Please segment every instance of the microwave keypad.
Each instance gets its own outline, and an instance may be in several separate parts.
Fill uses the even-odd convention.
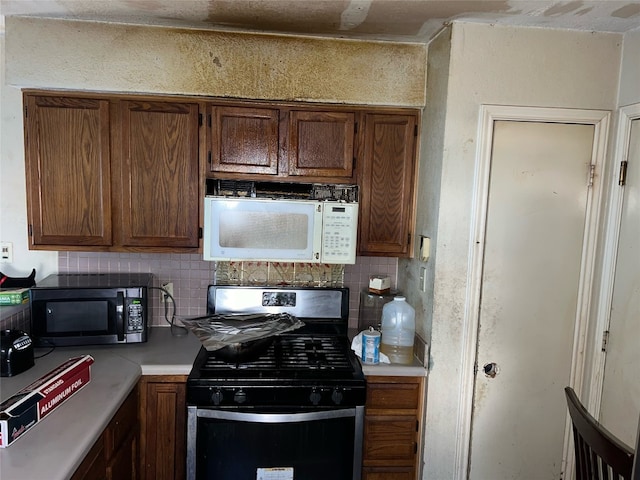
[[[354,208],[350,205],[338,207],[330,207],[324,212],[323,219],[323,255],[325,259],[342,260],[347,261],[350,256],[355,238],[353,215],[349,208]]]
[[[143,330],[143,306],[140,300],[134,300],[128,304],[127,313],[127,332],[139,332]]]

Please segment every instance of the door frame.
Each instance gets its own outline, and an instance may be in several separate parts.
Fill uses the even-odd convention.
[[[602,331],[602,335],[609,330],[610,323],[617,255],[622,216],[624,195],[624,187],[618,186],[619,170],[615,168],[623,161],[628,159],[630,138],[632,122],[640,119],[640,103],[619,108],[618,116],[617,135],[610,178],[609,207],[606,213],[607,217],[603,250],[601,282],[597,300],[598,307],[596,312],[595,329],[596,334]],[[593,362],[589,385],[589,396],[585,406],[594,417],[599,418],[604,382],[604,371],[607,351],[603,351],[601,342],[594,342],[592,353]]]
[[[467,279],[462,329],[463,341],[462,363],[460,375],[461,393],[458,414],[458,429],[456,435],[456,479],[467,479],[469,474],[474,392],[475,388],[478,333],[480,317],[480,301],[482,281],[491,161],[493,142],[493,125],[496,120],[586,124],[594,126],[594,141],[592,151],[591,165],[595,165],[593,187],[588,190],[585,233],[582,257],[582,271],[580,281],[570,380],[570,386],[581,392],[585,367],[585,351],[589,312],[589,300],[592,288],[598,227],[602,200],[602,182],[598,181],[606,170],[607,135],[609,130],[610,111],[555,108],[491,105],[481,105],[478,126],[478,147],[476,153],[472,213],[469,243],[469,271]],[[569,421],[567,417],[563,458],[569,457]],[[589,179],[588,170],[585,174],[585,183]]]

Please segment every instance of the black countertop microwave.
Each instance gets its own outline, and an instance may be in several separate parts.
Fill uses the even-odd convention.
[[[31,333],[36,347],[139,343],[147,341],[149,323],[148,305],[150,289],[152,285],[152,273],[102,274],[53,274],[38,282],[30,291]]]

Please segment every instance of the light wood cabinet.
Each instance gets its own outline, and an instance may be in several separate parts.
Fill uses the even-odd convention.
[[[70,480],[138,480],[138,389],[134,388],[78,468]]]
[[[416,151],[418,115],[409,113],[365,113],[364,118],[364,134],[362,138],[362,158],[359,164],[360,204],[358,254],[365,256],[380,256],[411,257],[411,238],[414,222],[414,201],[416,177]]]
[[[127,100],[107,96],[63,95],[58,92],[28,93],[24,94],[25,114],[25,141],[29,240],[31,249],[103,251],[160,251],[197,252],[199,245],[199,108],[197,103],[137,99]]]
[[[363,480],[378,480],[399,479],[416,480],[419,470],[418,465],[420,448],[422,409],[424,393],[423,378],[414,377],[367,376],[367,395],[365,415],[363,457]]]
[[[186,472],[186,376],[143,376],[139,382],[140,394],[140,452],[141,480],[184,480]]]

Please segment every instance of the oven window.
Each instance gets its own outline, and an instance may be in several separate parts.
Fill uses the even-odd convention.
[[[272,478],[302,480],[352,480],[354,465],[355,418],[351,417],[337,418],[288,423],[264,423],[205,418],[198,418],[196,442],[196,479],[236,480],[241,479]],[[278,469],[277,477],[269,477],[277,474],[270,469]]]
[[[61,301],[48,302],[46,306],[46,330],[48,334],[61,334],[66,333],[81,332],[89,334],[107,334],[109,329],[109,303],[105,300],[85,300],[65,302]]]

